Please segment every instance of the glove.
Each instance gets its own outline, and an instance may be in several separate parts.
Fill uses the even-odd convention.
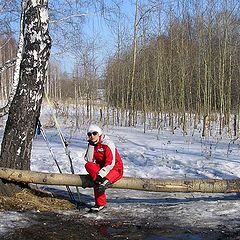
[[[99,184],[103,183],[105,179],[103,178],[99,175],[98,174],[95,182],[98,184]]]
[[[99,192],[103,192],[108,188],[112,187],[112,183],[107,180],[106,178],[104,181],[104,182],[99,184],[98,189]]]

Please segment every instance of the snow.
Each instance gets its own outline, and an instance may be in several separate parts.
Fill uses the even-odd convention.
[[[167,179],[193,179],[199,178],[232,179],[240,177],[240,140],[232,137],[215,135],[205,138],[201,137],[200,127],[194,134],[183,134],[180,129],[172,133],[167,127],[160,130],[148,129],[145,134],[142,127],[123,127],[105,126],[102,131],[114,141],[123,159],[124,165],[124,176]],[[88,214],[85,210],[66,211],[61,214],[68,215],[78,215],[82,217],[96,220],[101,219],[113,219],[118,217],[124,221],[132,221],[133,224],[139,222],[146,225],[150,222],[153,227],[168,225],[186,228],[217,229],[221,227],[230,231],[240,225],[239,215],[240,207],[239,194],[235,193],[227,194],[218,193],[214,194],[200,193],[168,193],[146,192],[131,190],[109,189],[107,193],[108,201],[108,209],[99,215]],[[66,123],[60,121],[61,129],[68,142],[75,173],[86,174],[84,156],[87,146],[86,138],[87,124],[76,130],[71,126],[70,120]],[[46,172],[58,172],[58,169],[42,136],[37,135],[33,141],[31,170]],[[71,173],[69,162],[56,129],[46,127],[45,132],[54,153],[63,172]],[[6,212],[0,214],[0,235],[10,231],[14,226],[19,227],[33,224],[30,216],[24,213]],[[88,204],[94,204],[92,189],[80,189],[81,200]],[[50,112],[45,108],[40,119],[44,127],[48,125]],[[67,195],[65,187],[52,186],[45,189]],[[0,124],[0,136],[3,136],[3,124]],[[76,193],[76,188],[71,187],[72,191]]]

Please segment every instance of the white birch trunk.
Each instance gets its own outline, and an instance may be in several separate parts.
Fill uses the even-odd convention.
[[[15,92],[11,104],[2,143],[0,159],[0,166],[21,169],[29,169],[32,144],[37,120],[39,116],[44,89],[44,83],[46,78],[47,72],[48,61],[50,53],[51,41],[48,31],[48,0],[23,0],[22,5],[21,28],[22,30],[19,44],[18,57],[15,70],[14,83],[15,87],[13,88]]]

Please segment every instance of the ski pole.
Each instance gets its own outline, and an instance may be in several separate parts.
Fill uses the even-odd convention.
[[[42,126],[41,125],[39,127],[43,138],[46,143],[52,157],[60,173],[62,174],[62,171],[59,165],[55,155],[53,152],[52,148],[49,142],[45,132]],[[69,186],[66,186],[66,188],[70,197],[71,201],[73,201],[76,205],[76,201],[72,192]],[[40,124],[40,120],[39,123]]]
[[[45,96],[47,101],[49,105],[52,116],[53,119],[56,125],[56,127],[58,131],[63,147],[68,158],[70,163],[70,169],[72,174],[74,174],[74,170],[71,156],[70,155],[70,151],[68,147],[68,144],[62,132],[59,124],[57,120],[57,118],[54,112],[53,111],[51,103],[45,91]],[[80,194],[79,189],[76,185],[76,188],[78,196],[79,202],[81,202],[80,198]]]

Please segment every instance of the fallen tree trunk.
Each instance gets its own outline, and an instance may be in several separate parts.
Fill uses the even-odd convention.
[[[211,179],[204,179],[182,180],[171,180],[151,179],[141,178],[127,177],[123,177],[123,178],[114,184],[113,183],[113,188],[138,190],[160,192],[194,192],[217,193],[227,193],[240,192],[240,179],[225,180]],[[93,187],[93,183],[91,179],[88,175],[67,174],[53,173],[48,173],[38,172],[23,170],[19,170],[7,168],[0,168],[0,178],[10,181],[51,185],[73,186],[77,186],[85,188],[88,187]]]

